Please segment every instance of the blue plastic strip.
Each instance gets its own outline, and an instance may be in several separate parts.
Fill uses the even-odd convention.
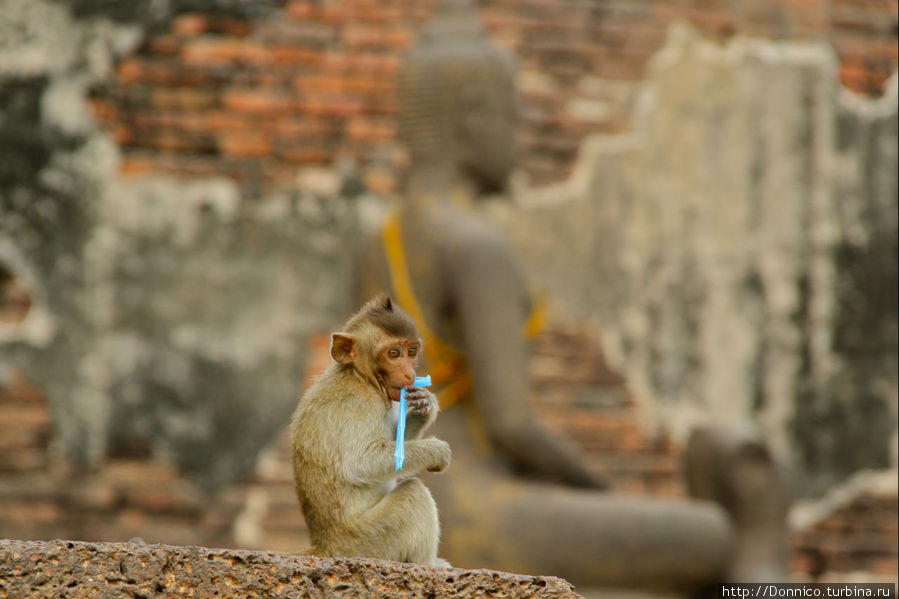
[[[406,391],[404,387],[401,391],[397,428],[397,432],[394,457],[395,457],[395,470],[398,471],[402,470],[404,459],[404,443],[406,419],[407,403],[405,395]],[[425,387],[431,387],[431,378],[429,374],[423,377],[415,377],[414,386]]]

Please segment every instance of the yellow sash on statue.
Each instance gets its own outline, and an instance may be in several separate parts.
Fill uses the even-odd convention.
[[[424,352],[434,391],[438,395],[441,409],[445,409],[468,395],[472,391],[473,382],[464,354],[435,335],[427,326],[410,280],[401,233],[401,215],[397,210],[387,218],[382,231],[382,240],[396,299],[416,323],[424,343]],[[537,304],[523,328],[523,334],[529,337],[534,337],[542,330],[545,318],[545,311],[542,304]]]

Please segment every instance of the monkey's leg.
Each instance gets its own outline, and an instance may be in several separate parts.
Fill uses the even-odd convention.
[[[358,526],[359,531],[366,531],[366,553],[383,559],[424,564],[437,564],[437,548],[440,531],[436,505],[427,487],[417,478],[411,478],[402,482],[390,493],[364,514]]]

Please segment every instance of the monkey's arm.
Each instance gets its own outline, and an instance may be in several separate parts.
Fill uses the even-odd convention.
[[[352,451],[348,457],[343,460],[346,478],[351,484],[360,485],[376,484],[388,481],[400,476],[412,476],[425,471],[441,471],[448,466],[451,456],[449,445],[444,441],[432,437],[425,439],[414,440],[405,442],[405,458],[402,471],[396,472],[394,456],[395,441],[379,440],[361,448],[358,452]]]
[[[576,487],[606,488],[603,479],[590,470],[575,448],[540,424],[527,404],[527,356],[521,328],[527,317],[527,297],[523,280],[514,261],[497,238],[488,237],[470,245],[452,276],[458,282],[456,299],[464,337],[463,343],[474,383],[474,394],[482,411],[484,422],[492,440],[507,459],[519,469],[546,479],[553,479]]]

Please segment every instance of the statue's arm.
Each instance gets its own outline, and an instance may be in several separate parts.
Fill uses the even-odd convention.
[[[502,245],[493,239],[469,245],[453,269],[457,304],[464,338],[463,342],[474,384],[474,395],[481,409],[491,439],[507,459],[517,468],[542,478],[553,479],[577,487],[604,488],[605,484],[600,477],[591,471],[575,448],[540,424],[528,404],[527,350],[522,335],[522,326],[527,317],[527,291],[517,265]]]

